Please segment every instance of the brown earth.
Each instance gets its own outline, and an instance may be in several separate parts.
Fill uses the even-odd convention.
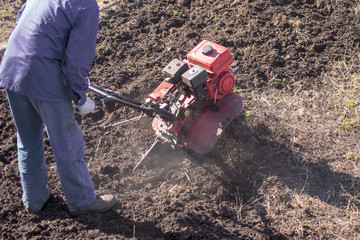
[[[45,208],[39,215],[29,215],[24,211],[21,200],[21,186],[17,167],[16,144],[16,131],[3,89],[1,90],[0,145],[0,235],[2,239],[73,239],[77,238],[136,239],[360,239],[359,185],[360,181],[359,139],[359,95],[356,91],[359,84],[359,44],[360,4],[345,0],[212,0],[174,1],[133,0],[123,1],[101,11],[96,57],[90,75],[92,82],[142,102],[163,79],[161,71],[173,58],[183,58],[201,40],[208,39],[228,47],[234,55],[234,65],[242,68],[237,76],[236,87],[245,100],[245,110],[225,132],[212,153],[205,156],[192,155],[179,151],[176,156],[132,173],[132,169],[155,138],[150,119],[145,117],[138,121],[103,130],[105,125],[131,118],[140,114],[118,104],[109,104],[86,116],[77,116],[86,140],[86,160],[98,193],[109,193],[117,196],[118,202],[113,211],[100,215],[90,215],[73,218],[68,215],[65,198],[62,193],[49,141],[44,139],[52,195]],[[344,88],[337,99],[332,87],[353,80],[353,88]],[[2,4],[18,9],[20,1],[4,0]],[[14,15],[2,18],[2,25],[14,25]],[[355,98],[344,99],[353,89]],[[340,116],[339,103],[347,112]],[[101,7],[113,3],[103,1]]]

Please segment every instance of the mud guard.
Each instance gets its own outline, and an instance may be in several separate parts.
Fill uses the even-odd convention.
[[[193,120],[192,125],[188,131],[187,130],[186,136],[182,143],[184,147],[192,150],[198,153],[202,154],[206,154],[211,152],[220,137],[223,130],[230,124],[232,120],[240,114],[243,110],[244,107],[242,98],[239,94],[231,93],[222,99],[217,101],[216,105],[217,109],[215,110],[210,106],[206,107],[201,113],[198,117]]]

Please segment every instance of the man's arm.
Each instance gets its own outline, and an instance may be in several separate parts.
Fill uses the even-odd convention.
[[[17,15],[16,22],[15,21],[15,26],[16,26],[20,18],[21,17],[24,10],[26,6],[26,1],[21,7]]]
[[[92,6],[80,12],[76,18],[75,23],[72,30],[71,30],[65,54],[64,69],[65,75],[65,79],[67,86],[73,93],[73,99],[76,105],[83,105],[86,100],[86,93],[88,90],[88,82],[87,77],[93,61],[95,54],[98,26],[99,18],[99,10],[96,3],[96,7]]]

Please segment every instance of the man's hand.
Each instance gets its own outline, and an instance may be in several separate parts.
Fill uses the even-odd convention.
[[[93,101],[89,98],[87,96],[86,101],[83,105],[79,106],[76,106],[76,112],[81,115],[87,114],[95,110],[95,105],[94,101]]]

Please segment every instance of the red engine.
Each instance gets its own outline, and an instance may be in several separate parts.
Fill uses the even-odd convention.
[[[207,98],[212,99],[220,99],[233,90],[235,81],[234,71],[228,67],[232,62],[233,56],[228,49],[218,44],[211,42],[207,40],[202,40],[187,56],[187,62],[190,67],[200,66],[202,68],[207,72],[207,78],[204,84],[207,88]]]
[[[177,59],[172,60],[163,70],[166,79],[152,92],[146,103],[152,102],[167,111],[176,116],[176,120],[170,122],[165,120],[160,117],[155,117],[152,126],[158,136],[164,140],[176,141],[176,145],[182,145],[195,151],[201,153],[206,153],[211,150],[219,137],[222,131],[243,109],[243,102],[241,97],[233,92],[235,80],[234,72],[229,66],[233,60],[233,55],[227,48],[208,40],[204,40],[188,53],[187,59],[181,61]]]
[[[228,66],[232,63],[233,55],[227,48],[213,42],[206,40],[202,40],[193,50],[188,53],[187,58],[182,61],[175,59],[170,62],[163,70],[164,75],[167,77],[164,81],[150,96],[151,99],[156,100],[162,98],[173,85],[178,85],[189,95],[194,95],[196,99],[201,101],[207,99],[221,99],[226,95],[233,91],[235,80],[234,71]]]

